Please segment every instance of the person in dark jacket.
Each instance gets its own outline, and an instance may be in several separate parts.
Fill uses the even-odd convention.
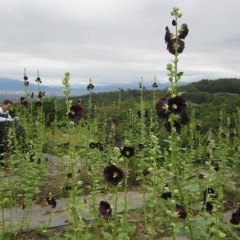
[[[9,125],[9,123],[13,121],[13,120],[10,114],[9,115],[9,111],[13,105],[13,103],[9,100],[7,99],[3,101],[2,105],[0,105],[0,165],[4,165],[1,161],[3,159],[3,155],[5,151],[6,142],[7,138],[7,129]]]

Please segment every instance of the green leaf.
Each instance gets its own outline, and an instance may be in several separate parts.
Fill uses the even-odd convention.
[[[221,231],[219,231],[218,234],[220,238],[225,238],[226,236],[226,234]]]
[[[111,234],[107,232],[102,231],[102,235],[103,234],[105,240],[113,240],[113,238]]]
[[[177,72],[177,76],[179,79],[183,76],[183,72],[179,72],[178,74]]]

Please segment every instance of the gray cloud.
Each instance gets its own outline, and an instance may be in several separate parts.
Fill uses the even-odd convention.
[[[167,82],[166,65],[173,57],[168,53],[164,42],[165,26],[171,27],[171,17],[170,12],[173,6],[178,6],[183,13],[181,21],[187,23],[190,30],[189,35],[186,39],[186,48],[180,58],[179,68],[184,71],[183,81],[200,80],[204,78],[239,77],[240,33],[237,26],[240,4],[240,0],[200,0],[174,0],[170,1],[148,0],[73,0],[69,1],[65,0],[0,0],[0,29],[1,33],[0,44],[0,76],[22,79],[24,67],[29,77],[35,78],[38,69],[45,84],[60,84],[65,71],[70,71],[72,83],[87,82],[91,78],[96,84],[121,81],[126,82],[139,81],[142,75],[145,81],[152,81],[156,74],[158,82]]]

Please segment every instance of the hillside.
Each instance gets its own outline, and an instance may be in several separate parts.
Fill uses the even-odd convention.
[[[194,92],[198,91],[200,92],[219,93],[236,93],[236,94],[240,93],[240,79],[232,78],[220,78],[222,79],[213,80],[209,80],[205,79],[198,82],[191,83],[185,86],[181,86],[180,89],[182,91],[190,92]]]

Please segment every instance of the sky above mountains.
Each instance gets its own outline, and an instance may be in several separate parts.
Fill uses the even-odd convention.
[[[88,83],[90,77],[95,84],[106,84],[120,82],[139,82],[142,76],[145,82],[152,82],[155,75],[158,82],[167,82],[166,64],[173,60],[173,55],[169,54],[164,41],[165,27],[169,26],[173,30],[171,25],[172,19],[170,12],[174,6],[178,6],[183,15],[179,22],[188,24],[189,34],[185,41],[185,51],[180,55],[179,70],[184,71],[183,81],[197,81],[205,78],[212,79],[224,77],[231,77],[240,78],[239,68],[240,64],[240,34],[238,27],[240,0],[161,0],[41,0],[0,0],[0,29],[1,33],[0,44],[0,76],[16,79],[22,79],[25,67],[30,81],[36,78],[38,69],[44,85],[61,85],[61,81],[64,76],[64,72],[69,71],[71,75],[71,83]]]

